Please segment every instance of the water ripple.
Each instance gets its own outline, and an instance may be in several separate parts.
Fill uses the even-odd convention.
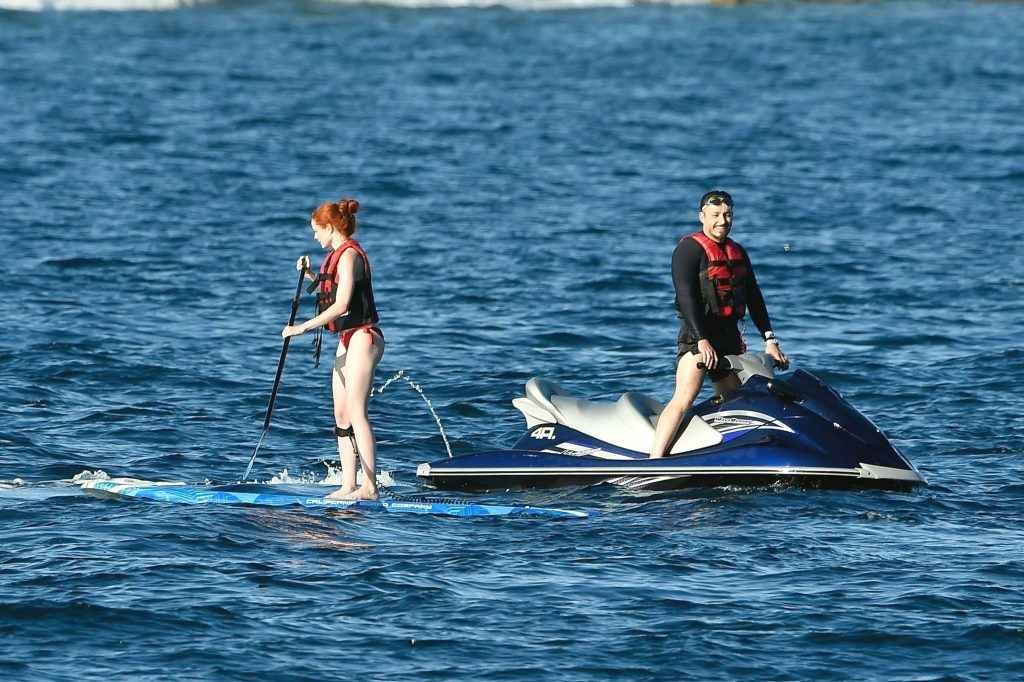
[[[0,340],[0,671],[18,679],[141,677],[303,679],[343,674],[371,680],[844,679],[1010,679],[1020,670],[1024,485],[1021,410],[1023,246],[1013,238],[1024,206],[1019,119],[1024,14],[1005,3],[757,4],[723,7],[651,5],[536,13],[499,8],[414,10],[352,3],[227,3],[163,12],[0,12],[0,148],[3,336]],[[595,509],[600,517],[563,523],[152,505],[88,498],[69,482],[84,471],[197,483],[237,481],[256,443],[272,384],[299,253],[316,253],[306,221],[315,202],[351,192],[363,201],[360,237],[371,253],[388,348],[377,380],[403,369],[431,396],[457,454],[513,442],[523,423],[510,403],[531,376],[547,376],[582,396],[611,400],[627,389],[669,398],[676,336],[669,264],[675,239],[695,228],[695,198],[714,185],[736,195],[736,236],[751,252],[776,328],[797,364],[819,374],[880,425],[932,483],[914,494],[805,491],[782,486],[649,494],[602,486],[493,495],[494,501]],[[323,460],[335,458],[327,368],[313,371],[306,339],[293,343],[269,436],[254,471],[259,480],[324,480]],[[418,394],[398,384],[371,404],[382,464],[394,492],[416,492],[416,464],[444,456],[444,443]]]

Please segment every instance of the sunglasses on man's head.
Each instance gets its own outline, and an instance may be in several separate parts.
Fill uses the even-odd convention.
[[[732,206],[732,202],[724,197],[711,197],[705,201],[704,206],[709,205],[719,206],[723,205]]]

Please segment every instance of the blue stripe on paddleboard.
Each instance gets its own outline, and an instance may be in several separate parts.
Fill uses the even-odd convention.
[[[108,481],[86,481],[82,487],[84,491],[92,490],[115,496],[181,504],[238,504],[262,506],[300,506],[310,508],[325,508],[441,515],[464,517],[499,516],[560,518],[584,518],[591,516],[589,512],[520,505],[495,505],[487,504],[386,499],[375,501],[332,500],[321,496],[260,492],[256,493],[220,490],[195,486],[165,485],[129,485]]]

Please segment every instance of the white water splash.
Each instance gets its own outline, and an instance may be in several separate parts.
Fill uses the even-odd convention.
[[[292,475],[287,468],[280,471],[265,482],[270,485],[281,484],[296,484],[309,485],[317,483],[316,475],[312,472],[303,472],[297,475]]]
[[[0,480],[0,489],[10,489],[24,486],[25,484],[23,480],[19,478],[16,478],[8,480]]]
[[[314,485],[341,486],[340,462],[337,467],[325,462],[327,466],[327,474],[321,479],[315,472],[309,471],[303,472],[297,475],[292,475],[286,468],[266,481],[267,485],[286,484]],[[377,487],[390,487],[396,485],[391,472],[383,471],[377,474]],[[356,483],[360,484],[362,480],[362,470],[357,472]]]
[[[317,483],[324,485],[335,485],[340,486],[342,483],[342,474],[340,464],[336,467],[327,462],[327,475]],[[391,487],[395,485],[395,481],[390,471],[382,471],[377,474],[376,479],[378,487]],[[357,471],[356,484],[360,485],[363,479],[363,475],[361,470]]]
[[[80,485],[87,481],[101,481],[110,480],[110,476],[105,472],[101,470],[92,471],[88,470],[84,470],[74,476],[71,481],[73,484]]]
[[[407,370],[402,369],[382,384],[382,385],[371,390],[371,399],[374,394],[381,394],[393,383],[399,379],[403,379],[409,386],[419,394],[424,401],[430,413],[433,417],[437,425],[445,446],[449,458],[453,457],[452,450],[440,418],[429,399],[425,394],[420,385],[412,380],[407,374]]]

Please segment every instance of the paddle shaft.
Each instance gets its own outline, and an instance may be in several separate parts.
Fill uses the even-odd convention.
[[[261,435],[254,451],[250,459],[242,479],[243,481],[247,479],[259,450],[269,429],[276,398],[279,390],[291,337],[284,338],[284,340],[268,405]],[[292,303],[288,324],[290,326],[294,324],[299,305],[302,287],[306,273],[306,269],[304,265],[300,270],[296,291]]]

